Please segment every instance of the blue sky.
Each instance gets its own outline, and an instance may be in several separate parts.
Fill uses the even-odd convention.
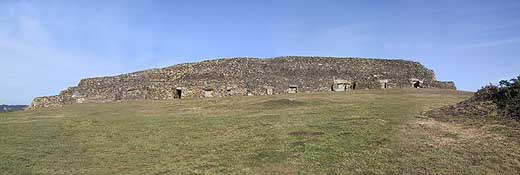
[[[434,0],[361,0],[357,1],[339,0],[238,0],[234,1],[170,0],[120,0],[101,1],[87,0],[64,1],[52,0],[0,0],[0,74],[2,78],[0,86],[0,104],[29,104],[33,97],[56,94],[70,86],[75,86],[81,78],[119,74],[152,68],[164,67],[179,63],[226,57],[268,57],[294,55],[369,57],[382,58],[399,58],[418,61],[436,72],[438,80],[454,80],[459,89],[474,91],[485,84],[503,79],[508,79],[520,74],[520,1],[516,0]]]

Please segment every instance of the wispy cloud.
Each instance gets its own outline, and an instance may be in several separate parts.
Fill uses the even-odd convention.
[[[117,64],[107,61],[99,62],[100,58],[89,57],[79,53],[70,52],[57,45],[55,40],[44,23],[38,10],[29,3],[22,1],[3,3],[0,6],[0,14],[3,18],[0,22],[0,58],[2,63],[0,65],[0,73],[5,82],[10,82],[0,87],[0,98],[5,99],[10,99],[10,101],[1,101],[5,103],[27,104],[29,100],[36,96],[57,94],[59,90],[77,83],[80,77],[91,76],[99,72],[108,72],[111,70],[118,70]]]
[[[514,38],[512,39],[499,40],[493,41],[485,42],[470,44],[463,45],[458,48],[481,48],[494,47],[506,45],[513,44],[520,42],[520,39],[518,38]]]
[[[60,90],[77,83],[81,78],[94,76],[111,75],[173,64],[223,56],[266,56],[289,55],[357,56],[395,58],[425,58],[419,60],[433,67],[443,77],[455,80],[461,88],[478,87],[466,77],[455,78],[460,74],[459,60],[476,60],[473,67],[485,67],[496,72],[515,72],[518,68],[518,51],[514,48],[519,42],[518,0],[475,2],[471,1],[391,2],[349,2],[338,0],[325,3],[317,2],[282,1],[268,4],[263,1],[238,3],[232,1],[206,2],[151,1],[53,0],[48,1],[26,0],[0,0],[0,74],[4,83],[0,88],[0,98],[8,103],[27,103],[35,96],[56,94]],[[476,75],[483,77],[490,73],[474,70],[466,70],[470,78]],[[489,65],[489,57],[506,60],[508,64],[504,67],[504,61],[495,61],[496,65]],[[439,9],[439,13],[430,13]]]

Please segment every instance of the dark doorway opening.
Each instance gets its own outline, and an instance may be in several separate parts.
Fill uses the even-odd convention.
[[[421,88],[420,82],[418,81],[416,81],[413,85],[414,88]]]
[[[175,97],[179,99],[183,98],[182,97],[182,90],[180,89],[176,89]]]

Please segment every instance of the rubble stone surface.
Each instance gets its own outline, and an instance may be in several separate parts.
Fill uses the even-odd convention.
[[[56,96],[38,97],[33,100],[30,109],[46,107],[53,107],[77,103],[99,103],[126,100],[151,99],[156,100],[171,100],[181,98],[202,98],[232,96],[261,95],[269,95],[274,94],[331,91],[335,80],[343,80],[352,83],[352,88],[359,89],[404,88],[413,88],[416,81],[421,81],[421,88],[436,88],[455,89],[455,83],[437,81],[433,72],[417,62],[401,60],[396,60],[356,58],[318,57],[287,56],[266,59],[250,58],[231,58],[205,61],[196,63],[187,63],[159,69],[153,69],[114,76],[82,79],[77,86],[68,88]]]

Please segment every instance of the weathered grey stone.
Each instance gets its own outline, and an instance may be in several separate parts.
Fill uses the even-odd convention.
[[[380,88],[382,89],[386,89],[392,86],[389,85],[390,81],[389,79],[381,79],[383,80],[378,80],[380,84]]]
[[[351,81],[339,79],[337,80],[332,81],[334,82],[332,86],[332,91],[344,91],[348,90],[353,89],[353,83]]]
[[[298,85],[289,85],[289,88],[287,89],[287,93],[292,94],[298,93]]]
[[[361,58],[305,57],[290,56],[266,59],[248,58],[237,58],[212,60],[195,63],[180,64],[160,69],[153,69],[115,76],[82,79],[78,85],[63,91],[56,96],[34,98],[31,108],[52,107],[76,103],[101,103],[122,100],[150,99],[159,100],[172,100],[178,98],[192,98],[215,97],[246,95],[266,95],[286,93],[315,92],[332,90],[336,80],[342,80],[351,84],[343,84],[351,89],[407,88],[413,88],[412,80],[420,80],[421,88],[440,88],[455,89],[455,83],[437,81],[433,72],[417,62],[398,60],[370,59]]]

